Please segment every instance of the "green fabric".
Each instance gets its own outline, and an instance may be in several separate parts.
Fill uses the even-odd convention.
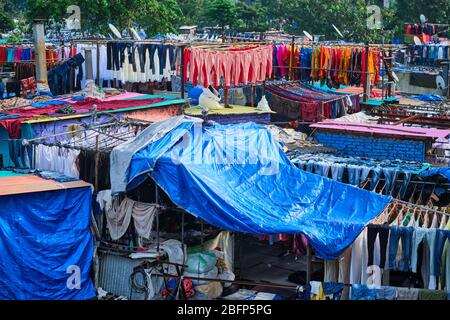
[[[333,88],[329,88],[326,84],[327,83],[323,83],[323,84],[319,81],[320,82],[315,82],[314,81],[313,86],[320,88],[322,88],[333,91],[340,89],[344,89],[348,87],[349,86],[342,85],[337,89]]]
[[[419,289],[418,300],[447,300],[448,294],[446,291],[433,290],[423,289]]]
[[[24,174],[15,173],[11,171],[1,171],[0,169],[0,179],[3,178],[17,176],[21,176]]]
[[[429,169],[431,166],[432,168],[432,164],[427,163],[423,163],[423,165],[421,169],[413,171],[410,172],[413,174],[418,174]]]
[[[404,226],[404,227],[408,226],[408,225],[412,218],[412,213],[410,212],[408,212],[406,216],[404,218],[402,222],[402,226]]]

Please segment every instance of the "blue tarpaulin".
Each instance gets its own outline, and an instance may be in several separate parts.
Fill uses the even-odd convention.
[[[366,224],[382,212],[392,198],[380,195],[297,169],[284,154],[279,144],[265,127],[251,123],[235,125],[220,125],[202,126],[201,123],[186,120],[155,141],[152,137],[152,125],[141,134],[148,135],[152,143],[147,144],[132,156],[127,170],[128,190],[135,187],[150,175],[161,188],[166,192],[173,202],[187,211],[211,224],[224,229],[253,234],[276,234],[280,233],[293,234],[303,233],[316,250],[316,254],[326,259],[332,259],[336,257],[355,240]],[[111,159],[120,159],[120,148],[114,150]],[[115,178],[114,160],[111,164],[112,184]]]
[[[57,299],[89,299],[95,297],[95,289],[89,276],[94,250],[93,236],[90,230],[90,216],[92,194],[91,187],[74,189],[1,196],[0,201],[0,299],[52,300]]]
[[[420,173],[421,178],[422,177],[426,177],[431,176],[437,174],[439,174],[445,177],[449,180],[450,180],[450,167],[440,167],[436,168],[432,168],[426,171]]]

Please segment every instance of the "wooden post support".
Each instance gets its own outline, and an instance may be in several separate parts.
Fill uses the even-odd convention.
[[[156,219],[157,237],[157,252],[159,255],[160,249],[160,237],[159,214],[159,210],[157,210],[156,213]],[[159,191],[158,186],[155,182],[155,201],[156,205],[159,205]]]
[[[311,248],[309,244],[307,246],[307,262],[306,279],[306,284],[309,284],[312,278],[312,259]]]
[[[95,193],[98,193],[98,185],[99,181],[98,177],[99,171],[99,133],[96,137],[96,142],[95,161],[95,185],[94,187]]]
[[[368,44],[365,47],[365,68],[364,68],[362,76],[364,77],[365,81],[364,92],[363,97],[363,101],[366,102],[367,102],[370,96],[370,77],[368,61],[369,59],[369,52],[370,48]]]
[[[255,107],[255,87],[252,83],[251,88],[251,107]]]
[[[224,88],[224,106],[225,108],[229,108],[228,99],[228,92],[229,94],[228,88]]]
[[[100,86],[100,44],[98,40],[96,46],[97,44],[96,50],[97,54],[96,55],[96,82],[97,86]]]
[[[65,61],[66,57],[65,58],[65,53],[64,46],[65,48],[64,40],[62,40],[61,45],[62,51],[61,49],[62,55],[62,61]]]
[[[38,84],[38,89],[41,84],[46,85],[48,84],[47,64],[46,55],[45,35],[44,20],[34,20],[32,25],[33,31],[33,38],[34,50],[36,73],[36,80]]]
[[[393,66],[393,61],[394,57],[393,56],[393,51],[391,47],[389,50],[389,65],[392,70]],[[387,96],[390,97],[392,96],[392,84],[389,80],[388,87]]]
[[[69,82],[70,93],[73,93],[74,89],[73,85],[74,83],[74,70],[73,66],[70,66],[70,71],[69,75],[70,83]]]
[[[180,72],[181,78],[181,98],[184,99],[185,97],[185,85],[184,80],[185,76],[185,72],[184,68],[185,68],[184,62],[185,56],[184,49],[185,51],[185,46],[181,46],[181,68]]]
[[[293,78],[293,65],[294,59],[295,41],[295,36],[292,37],[292,38],[290,54],[289,67],[288,76],[288,80],[292,80]]]

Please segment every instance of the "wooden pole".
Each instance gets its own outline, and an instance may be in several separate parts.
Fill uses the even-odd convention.
[[[229,108],[228,99],[228,92],[229,94],[228,88],[224,88],[224,106],[225,108]]]
[[[160,236],[159,219],[159,210],[158,210],[156,215],[156,219],[157,237],[157,252],[159,255],[160,249]],[[159,193],[158,186],[155,182],[155,201],[156,205],[159,205]]]
[[[38,84],[38,89],[40,86],[40,84],[46,85],[48,84],[47,63],[46,52],[45,39],[45,35],[44,20],[34,20],[33,23],[33,37],[34,49],[36,72],[36,80]]]
[[[180,72],[181,76],[181,98],[184,99],[185,97],[185,85],[184,81],[185,75],[185,67],[184,63],[185,55],[184,49],[185,51],[185,46],[182,46],[181,49],[181,68]]]
[[[288,76],[288,80],[292,80],[293,78],[293,73],[292,75],[293,67],[294,54],[295,46],[295,36],[292,37],[292,38],[290,54],[289,67]]]
[[[309,284],[312,278],[312,259],[311,248],[309,244],[307,246],[307,262],[306,279],[306,284]]]
[[[255,105],[255,87],[252,83],[251,88],[251,107],[254,107]]]
[[[73,91],[74,71],[72,65],[70,68],[69,79],[69,83],[70,93],[73,93]],[[70,45],[70,50],[68,59],[69,58],[73,56],[73,40],[71,40]]]
[[[94,187],[95,193],[98,193],[98,185],[99,181],[98,177],[99,169],[99,133],[96,137],[96,142],[95,161],[95,185]]]
[[[65,48],[64,44],[64,40],[62,40],[61,45],[62,51],[61,49],[62,53],[62,61],[65,61],[65,52],[64,48]]]
[[[96,46],[97,46],[97,50],[96,61],[97,62],[96,69],[96,82],[97,86],[100,86],[100,45],[99,41],[97,41]]]
[[[369,66],[368,61],[369,63],[369,51],[370,49],[368,43],[365,47],[365,67],[363,71],[363,75],[361,76],[365,77],[365,83],[363,99],[364,102],[367,102],[370,96],[370,81]]]

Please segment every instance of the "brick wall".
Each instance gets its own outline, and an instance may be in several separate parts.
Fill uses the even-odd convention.
[[[383,138],[374,138],[365,136],[361,136],[321,132],[316,134],[317,141],[327,147],[333,148],[349,156],[368,157],[378,159],[395,159],[424,162],[425,158],[425,143],[423,142],[411,140],[402,140]]]

